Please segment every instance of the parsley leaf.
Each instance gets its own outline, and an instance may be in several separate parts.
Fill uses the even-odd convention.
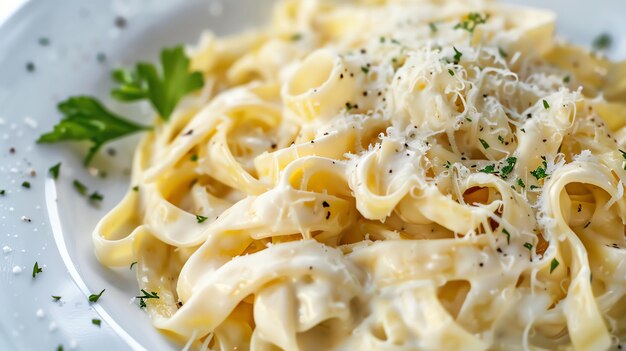
[[[529,250],[530,251],[532,251],[533,247],[533,245],[527,242],[526,242],[523,246]]]
[[[53,301],[59,301],[61,300],[61,296],[57,296],[53,295],[54,296],[50,296],[55,300]]]
[[[34,279],[36,276],[36,275],[42,272],[42,268],[39,267],[38,262],[35,262],[33,269],[32,276]]]
[[[138,63],[134,71],[123,69],[116,69],[112,75],[113,80],[120,84],[116,89],[112,90],[111,95],[116,99],[122,101],[132,101],[148,99],[159,114],[162,119],[167,120],[182,97],[204,86],[204,79],[200,72],[189,72],[190,61],[181,45],[173,48],[165,49],[161,52],[160,58],[162,70],[161,76],[156,66],[148,63]]]
[[[621,154],[624,160],[623,165],[623,169],[626,170],[626,152],[625,152],[620,149],[619,150],[619,151]]]
[[[437,31],[438,30],[435,22],[431,22],[428,24],[430,29],[432,33],[436,33]]]
[[[131,263],[129,269],[131,269],[132,271],[133,266],[137,264],[137,261],[135,261]]]
[[[507,177],[513,170],[516,164],[517,158],[515,157],[510,157],[506,159],[506,161],[507,165],[506,165],[500,169],[500,174],[503,179],[507,179]]]
[[[523,189],[526,187],[525,182],[524,184],[523,180],[518,178],[517,184]]]
[[[559,265],[559,261],[555,258],[551,261],[550,269],[550,273],[552,273]]]
[[[92,319],[91,321],[93,325],[95,325],[99,327],[101,326],[101,320],[99,319]]]
[[[362,65],[361,70],[364,74],[368,74],[369,72],[369,68],[367,66],[363,66]]]
[[[106,290],[104,289],[98,294],[91,294],[88,298],[89,301],[94,303],[97,302],[104,292]]]
[[[453,28],[456,29],[462,29],[467,31],[471,34],[473,34],[475,29],[478,25],[486,23],[489,18],[489,14],[482,15],[477,12],[472,12],[465,16],[466,17]]]
[[[208,219],[209,218],[204,216],[198,215],[196,215],[197,224],[198,223],[202,223]]]
[[[89,164],[93,157],[103,144],[115,139],[144,130],[150,129],[148,127],[140,125],[117,115],[106,109],[97,99],[87,96],[78,96],[69,98],[58,105],[58,109],[64,114],[64,118],[56,125],[51,132],[41,135],[37,141],[39,143],[53,143],[61,141],[79,141],[88,140],[93,143],[86,157],[84,163]]]
[[[543,102],[543,106],[545,110],[546,108],[546,110],[550,108],[550,106],[548,102],[544,99]]]
[[[49,172],[53,179],[57,179],[59,175],[60,172],[61,162],[60,162],[55,165],[49,168]]]

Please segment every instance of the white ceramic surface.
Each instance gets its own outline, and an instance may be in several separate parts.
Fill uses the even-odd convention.
[[[102,151],[92,166],[108,173],[106,178],[95,177],[81,163],[86,148],[73,144],[47,146],[35,145],[35,139],[58,121],[57,103],[70,95],[85,94],[97,96],[118,112],[127,112],[141,120],[147,121],[146,108],[119,105],[108,99],[110,68],[144,59],[153,60],[162,47],[183,43],[195,43],[202,30],[209,28],[220,34],[227,34],[260,23],[268,16],[270,0],[227,0],[220,2],[209,0],[57,0],[53,1],[31,1],[0,27],[0,189],[6,189],[6,196],[0,196],[0,350],[55,350],[59,344],[66,350],[172,350],[177,349],[152,328],[145,314],[131,298],[138,292],[133,272],[127,269],[112,270],[101,267],[92,255],[91,231],[98,219],[120,200],[127,186],[130,155],[137,137],[110,144],[118,152],[113,157]],[[614,44],[610,55],[617,59],[626,58],[626,1],[599,0],[592,2],[577,0],[525,1],[517,0],[512,2],[551,8],[559,14],[559,33],[570,40],[586,45],[598,34],[605,31],[613,34]],[[71,187],[74,178],[105,195],[102,205],[94,208]],[[63,162],[60,178],[55,182],[46,175],[48,168],[58,162]],[[107,289],[97,304],[88,304],[87,295]],[[30,276],[36,260],[44,271],[34,279]],[[118,16],[126,18],[128,23],[123,29],[114,25]],[[103,319],[101,328],[91,324],[91,318]],[[33,73],[26,70],[27,61],[36,64]],[[51,42],[45,47],[38,42],[43,36]],[[62,295],[61,302],[53,302],[51,295]],[[25,180],[31,183],[30,190],[20,186]],[[103,63],[97,59],[99,53],[106,54]]]

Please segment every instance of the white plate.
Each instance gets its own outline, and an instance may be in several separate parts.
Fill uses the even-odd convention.
[[[121,107],[108,98],[110,68],[142,59],[154,59],[161,48],[181,43],[195,43],[202,30],[209,28],[220,34],[235,32],[261,22],[268,16],[270,0],[229,0],[222,3],[210,0],[154,0],[100,1],[58,0],[54,1],[31,1],[0,28],[0,189],[6,189],[7,194],[0,197],[0,250],[0,278],[0,350],[55,350],[61,343],[66,350],[77,348],[85,350],[168,350],[177,348],[152,328],[146,316],[131,299],[138,292],[133,273],[129,269],[109,270],[99,265],[92,253],[91,232],[98,219],[120,200],[127,186],[130,157],[136,137],[109,145],[117,150],[116,156],[107,155],[106,146],[93,165],[109,174],[106,179],[95,177],[82,167],[83,148],[71,144],[48,146],[35,145],[34,140],[59,120],[56,104],[70,95],[87,94],[99,97],[116,111],[132,111],[139,121],[148,119],[137,108]],[[512,1],[548,7],[559,13],[559,33],[572,41],[588,45],[597,34],[607,31],[613,35],[614,41],[611,57],[626,58],[626,2],[603,0],[589,2],[565,0],[539,1]],[[74,178],[106,196],[100,208],[93,207],[72,188]],[[46,176],[48,167],[62,161],[61,177],[55,182]],[[88,304],[87,295],[107,289],[98,304]],[[36,260],[44,271],[34,279],[30,276]],[[118,15],[127,19],[126,27],[119,29],[115,24]],[[26,62],[33,62],[36,70],[27,73]],[[103,319],[100,328],[91,323],[92,318]],[[49,38],[49,46],[40,45],[39,38]],[[52,301],[51,295],[62,295],[61,303]],[[98,52],[107,55],[103,63],[98,60]],[[23,180],[31,183],[31,189],[21,187]],[[30,218],[31,222],[22,221],[22,215]]]

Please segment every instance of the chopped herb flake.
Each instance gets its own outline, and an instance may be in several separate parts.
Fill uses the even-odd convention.
[[[94,303],[97,302],[102,295],[105,291],[105,289],[104,289],[98,294],[93,294],[89,295],[88,299],[89,301]]]
[[[526,242],[523,246],[529,250],[530,251],[532,251],[533,247],[533,245],[527,242]]]
[[[454,76],[455,74],[453,70],[452,69],[448,69],[448,72],[450,76]]]
[[[198,215],[196,215],[197,224],[198,223],[202,223],[208,219],[209,218],[204,216]]]
[[[96,191],[89,196],[89,200],[93,202],[101,202],[103,199],[103,195],[99,193]]]
[[[30,182],[26,181],[25,181],[24,182],[23,181],[21,185],[23,188],[30,189],[31,187],[31,186]]]
[[[522,179],[519,179],[518,177],[517,183],[523,190],[526,186]]]
[[[129,269],[132,270],[133,266],[135,266],[137,263],[137,261],[135,261],[131,263]]]
[[[496,173],[495,169],[495,165],[491,164],[492,165],[488,165],[482,169],[479,170],[479,172],[486,173]]]
[[[453,57],[453,63],[455,64],[459,64],[462,56],[464,55],[454,46],[453,45],[453,49],[455,53],[455,55]]]
[[[101,326],[101,320],[99,319],[92,319],[91,321],[93,325],[95,325],[99,327]]]
[[[54,301],[60,301],[61,297],[62,296],[57,296],[53,295],[51,296]]]
[[[502,143],[504,143],[504,138],[503,137],[499,135],[498,138],[498,140]]]
[[[507,244],[510,244],[510,234],[507,230],[503,228],[502,231],[503,234],[507,236]]]
[[[42,268],[39,267],[38,262],[35,262],[34,267],[33,265],[32,277],[35,278],[37,274],[41,273],[42,272]]]
[[[559,265],[559,261],[555,258],[553,258],[550,265],[550,273],[552,273]]]
[[[484,149],[489,149],[490,145],[484,140],[480,138],[479,139],[479,140]]]
[[[563,78],[563,83],[567,84],[570,83],[571,77],[568,75]]]
[[[361,70],[364,74],[368,74],[369,72],[369,68],[365,66],[363,66],[362,65]]]
[[[193,162],[197,162],[198,160],[198,155],[195,154],[191,156],[190,160]]]
[[[52,177],[54,179],[58,179],[59,174],[60,172],[61,162],[60,162],[55,165],[49,168],[49,173]]]
[[[77,180],[74,180],[73,183],[74,188],[82,195],[84,196],[87,194],[88,190],[88,189],[84,184]]]
[[[516,164],[517,158],[515,157],[510,157],[506,159],[506,165],[500,169],[500,174],[503,179],[507,179],[507,177],[513,170]]]
[[[544,99],[543,102],[543,106],[545,110],[546,108],[546,110],[550,108],[550,106],[548,102]]]
[[[507,52],[505,51],[500,47],[498,47],[498,51],[501,57],[503,58],[507,58],[508,56]]]
[[[460,29],[465,30],[471,34],[473,34],[475,30],[478,25],[486,23],[489,18],[489,14],[483,15],[476,12],[472,12],[465,16],[466,17],[453,28],[456,29]]]
[[[607,33],[602,33],[592,41],[592,48],[597,51],[601,51],[609,49],[612,45],[612,36]]]
[[[298,40],[302,39],[302,34],[300,33],[297,33],[293,34],[290,38],[290,40],[294,41],[298,41]]]
[[[430,29],[432,33],[436,33],[437,31],[438,30],[435,22],[431,22],[428,24]]]

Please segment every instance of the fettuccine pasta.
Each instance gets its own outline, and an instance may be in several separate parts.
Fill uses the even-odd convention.
[[[619,150],[626,140],[626,67],[554,39],[555,16],[551,12],[484,1],[436,0],[372,0],[368,1],[286,0],[278,2],[269,26],[221,39],[207,32],[197,47],[189,49],[193,69],[203,72],[205,88],[181,102],[167,123],[160,119],[137,148],[128,194],[98,225],[93,236],[97,258],[106,266],[124,266],[136,261],[138,287],[160,297],[145,300],[153,325],[197,350],[605,350],[618,345],[626,335],[625,155]]]

